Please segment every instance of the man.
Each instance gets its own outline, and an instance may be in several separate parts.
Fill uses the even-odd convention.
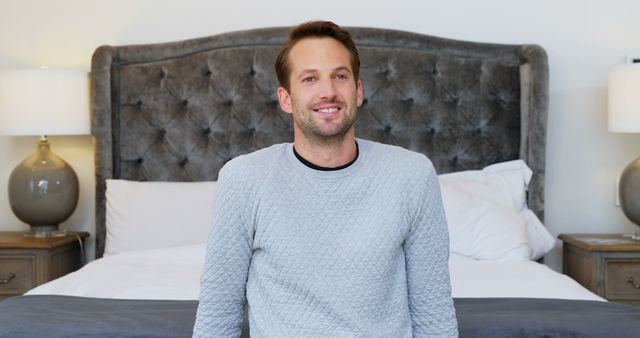
[[[349,33],[331,22],[308,22],[294,28],[276,61],[276,71],[281,85],[278,96],[281,108],[294,118],[294,144],[278,144],[232,160],[220,171],[217,195],[215,222],[210,238],[201,284],[201,293],[194,333],[195,337],[239,337],[244,305],[247,301],[251,337],[457,337],[457,324],[451,296],[448,269],[448,236],[436,174],[431,162],[423,155],[399,148],[355,138],[354,129],[357,108],[363,101],[363,88],[358,76],[360,63],[358,53]]]

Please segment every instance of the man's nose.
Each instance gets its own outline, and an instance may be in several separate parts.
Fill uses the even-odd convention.
[[[336,90],[335,85],[332,80],[331,78],[326,78],[322,80],[321,81],[318,95],[320,99],[325,100],[332,101],[336,96]]]

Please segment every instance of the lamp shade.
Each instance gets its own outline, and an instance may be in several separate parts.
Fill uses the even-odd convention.
[[[640,132],[640,63],[633,63],[617,66],[611,69],[609,73],[608,94],[608,127],[611,132],[632,133]]]
[[[0,135],[83,135],[90,134],[89,111],[89,78],[87,72],[76,70],[33,69],[27,70],[6,70],[0,71]]]

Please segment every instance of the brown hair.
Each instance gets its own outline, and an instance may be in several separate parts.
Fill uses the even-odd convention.
[[[290,87],[290,70],[289,54],[294,45],[301,40],[305,38],[316,37],[329,37],[336,40],[346,47],[350,54],[352,71],[354,76],[354,82],[358,80],[360,64],[359,54],[354,42],[350,33],[334,23],[327,21],[310,21],[301,24],[293,28],[289,33],[288,39],[278,55],[275,64],[275,69],[280,85],[289,91]]]

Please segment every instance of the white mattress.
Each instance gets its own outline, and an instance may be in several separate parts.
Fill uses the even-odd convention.
[[[110,256],[94,261],[77,271],[33,289],[27,295],[49,294],[104,298],[131,299],[195,300],[199,298],[199,278],[204,264],[205,246],[198,245],[172,248],[130,252]],[[534,262],[511,262],[475,261],[452,255],[450,262],[450,270],[453,296],[475,298],[498,297],[547,298],[566,299],[605,300],[590,292],[568,277],[558,273],[541,264]]]

